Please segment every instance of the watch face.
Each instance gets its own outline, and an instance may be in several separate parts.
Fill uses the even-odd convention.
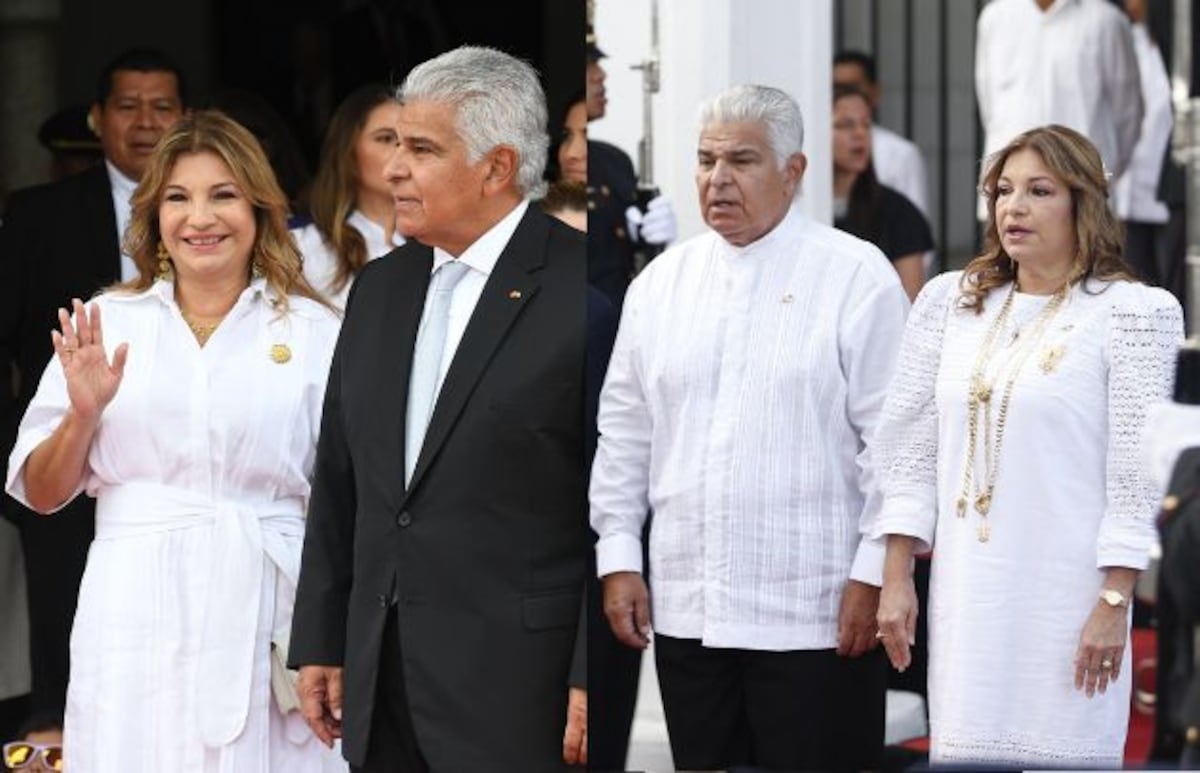
[[[1123,606],[1125,602],[1125,597],[1118,591],[1109,589],[1104,591],[1100,594],[1102,599],[1111,606]]]

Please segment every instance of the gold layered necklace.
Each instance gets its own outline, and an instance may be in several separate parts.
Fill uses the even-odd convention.
[[[209,324],[199,324],[186,315],[183,315],[183,319],[190,329],[201,347],[205,345],[222,320]]]
[[[996,361],[994,369],[989,367],[1002,349],[1001,334],[1009,321],[1017,288],[1015,281],[1000,311],[985,336],[976,357],[968,388],[968,435],[966,459],[961,492],[956,504],[956,517],[965,518],[970,504],[981,517],[976,536],[981,543],[990,540],[991,530],[987,519],[995,490],[1007,418],[1014,386],[1023,366],[1037,346],[1045,331],[1067,297],[1070,284],[1066,284],[1053,295],[1022,337],[1019,331],[1004,357]],[[983,426],[984,479],[981,486],[974,474],[977,447],[980,443],[980,428],[981,418]],[[1005,372],[1007,377],[993,423],[993,408],[996,387]]]

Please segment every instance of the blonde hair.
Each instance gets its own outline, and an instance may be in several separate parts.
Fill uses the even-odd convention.
[[[140,292],[151,287],[156,279],[159,259],[156,251],[162,239],[158,217],[159,209],[168,178],[179,157],[207,152],[215,155],[229,168],[237,185],[253,208],[256,230],[246,277],[250,279],[251,264],[260,271],[278,298],[280,311],[286,311],[288,295],[305,297],[332,308],[327,300],[307,282],[301,270],[301,257],[287,227],[288,202],[257,139],[246,129],[220,111],[203,109],[184,117],[170,128],[159,142],[132,198],[130,222],[124,236],[123,249],[132,258],[139,276],[114,288]]]
[[[1088,139],[1076,131],[1061,125],[1050,125],[1025,131],[987,159],[981,190],[986,199],[987,214],[983,251],[966,266],[962,273],[960,307],[980,313],[989,291],[1016,279],[1016,266],[1002,246],[995,217],[996,185],[1009,158],[1018,151],[1027,149],[1035,151],[1049,170],[1065,184],[1070,191],[1075,228],[1076,251],[1069,281],[1075,283],[1091,278],[1103,281],[1136,280],[1122,257],[1124,246],[1123,227],[1109,207],[1107,177],[1099,154]]]

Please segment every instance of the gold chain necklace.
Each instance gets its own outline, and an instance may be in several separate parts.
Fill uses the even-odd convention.
[[[196,338],[202,348],[218,326],[222,320],[219,320],[215,323],[203,325],[195,322],[186,315],[182,315],[185,322]]]
[[[986,334],[975,359],[968,390],[968,443],[962,489],[956,504],[956,516],[965,519],[970,502],[982,518],[976,534],[980,543],[990,540],[990,526],[987,520],[995,489],[1008,412],[1014,385],[1023,366],[1066,298],[1070,284],[1065,285],[1052,296],[1029,329],[1028,333],[1013,352],[998,365],[991,379],[987,378],[987,365],[996,353],[1000,336],[1011,314],[1016,288],[1015,282],[999,313]],[[976,449],[979,442],[980,413],[984,419],[984,484],[981,490],[974,479]],[[1000,403],[993,433],[992,408],[995,385],[1007,368],[1009,374]]]

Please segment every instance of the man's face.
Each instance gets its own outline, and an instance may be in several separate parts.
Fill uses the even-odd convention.
[[[183,110],[176,77],[173,73],[162,71],[143,72],[128,70],[117,70],[112,77],[112,87],[104,105],[92,105],[90,116],[94,130],[100,139],[105,157],[120,171],[132,180],[140,180],[154,147],[165,132],[181,117]]]
[[[605,91],[606,73],[597,60],[588,60],[586,75],[586,107],[588,120],[597,120],[605,115],[607,101]]]
[[[865,93],[870,100],[873,110],[878,104],[879,95],[877,85],[870,82],[866,73],[860,65],[852,62],[834,64],[833,71],[833,84],[854,88]]]
[[[702,130],[699,141],[696,179],[703,220],[728,242],[742,247],[759,239],[777,225],[786,214],[804,172],[806,161],[802,153],[793,154],[781,170],[769,143],[765,126],[758,122],[711,123]]]
[[[412,102],[402,106],[396,128],[398,143],[385,169],[396,212],[396,229],[407,238],[414,238],[426,245],[438,247],[457,256],[481,235],[474,218],[484,198],[484,185],[490,165],[487,155],[473,164],[468,162],[468,148],[457,131],[455,106],[435,102]]]

